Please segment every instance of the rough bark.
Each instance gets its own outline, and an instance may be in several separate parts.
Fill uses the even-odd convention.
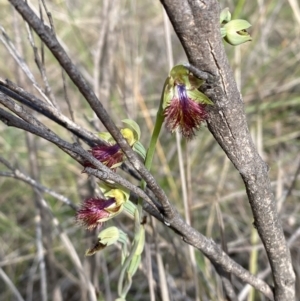
[[[274,200],[270,187],[266,166],[259,156],[249,134],[241,97],[236,85],[223,48],[219,30],[219,7],[217,2],[168,0],[162,2],[166,9],[191,63],[208,74],[204,91],[213,100],[216,105],[210,110],[209,129],[243,177],[254,215],[255,224],[264,243],[270,260],[274,276],[276,300],[293,300],[294,293],[293,288],[294,279],[290,257],[275,208]],[[149,212],[168,225],[188,243],[200,250],[217,266],[252,285],[270,299],[274,301],[272,291],[266,283],[252,275],[222,251],[214,241],[205,237],[185,222],[170,202],[164,192],[125,141],[103,106],[58,41],[54,33],[39,19],[25,2],[21,0],[10,0],[10,2],[29,24],[53,54],[97,115],[115,139],[139,174],[146,182],[161,205],[163,210],[156,206],[145,192],[119,177],[104,166],[78,145],[68,143],[47,129],[31,116],[23,116],[19,113],[17,117],[0,108],[0,119],[9,126],[14,126],[44,138],[55,144],[79,162],[89,160],[99,171],[89,170],[89,174],[93,174],[101,179],[111,179],[133,191],[147,202]],[[67,128],[80,138],[90,142],[94,140],[92,136],[52,111],[37,104],[35,110],[59,120],[61,125]],[[28,95],[20,95],[21,90],[16,91],[9,85],[2,85],[2,92],[18,101]],[[2,102],[8,108],[9,101],[2,95]],[[29,106],[32,104],[24,103]]]
[[[272,270],[275,288],[274,293],[276,301],[288,301],[296,299],[294,287],[295,279],[290,256],[276,208],[274,197],[271,189],[267,166],[258,153],[250,135],[246,120],[242,98],[238,89],[223,46],[220,34],[219,17],[220,10],[218,1],[170,0],[161,0],[166,10],[191,64],[201,70],[211,74],[203,90],[215,104],[209,112],[208,128],[240,174],[244,182],[253,214],[255,226],[265,247]]]

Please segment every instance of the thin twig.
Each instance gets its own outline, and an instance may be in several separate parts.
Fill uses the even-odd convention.
[[[153,192],[162,205],[164,210],[165,217],[168,222],[172,222],[175,210],[171,205],[164,191],[159,187],[154,178],[144,166],[136,154],[135,154],[110,117],[103,106],[76,67],[70,59],[67,54],[49,28],[42,23],[41,21],[26,3],[20,0],[10,0],[10,2],[30,25],[36,32],[52,53],[53,54],[85,98],[93,110],[116,141],[127,157],[129,161],[145,181],[147,185]]]
[[[290,252],[287,246],[277,211],[268,175],[268,167],[259,155],[249,132],[242,99],[238,89],[224,49],[220,33],[219,19],[220,15],[220,4],[217,0],[203,1],[161,0],[180,40],[191,64],[199,69],[214,75],[214,79],[201,87],[203,91],[214,103],[209,110],[208,127],[210,131],[240,174],[244,182],[254,218],[254,224],[265,247],[271,265],[275,288],[275,301],[287,301],[295,299],[295,276],[292,265]]]
[[[209,240],[193,228],[185,223],[177,211],[174,215],[173,222],[170,226],[177,234],[181,235],[184,241],[192,245],[201,251],[213,262],[221,266],[224,270],[233,274],[242,280],[252,285],[271,300],[273,300],[273,294],[271,288],[264,282],[256,278],[234,261],[225,253],[221,250],[213,240]],[[100,170],[94,172],[103,180],[112,180],[117,183],[126,187],[123,178],[121,181],[117,175],[93,157],[90,153],[86,151],[80,146],[75,144],[71,144],[63,140],[51,132],[45,132],[38,127],[31,125],[0,108],[0,119],[9,126],[13,126],[27,131],[39,136],[55,144],[63,150],[71,151],[80,156],[82,161],[87,160],[94,166]],[[136,191],[137,195],[147,202],[149,200],[145,196],[145,192],[138,188]],[[161,216],[154,213],[156,212],[149,211],[149,213],[154,215],[157,219],[162,220]],[[146,211],[150,208],[153,208],[152,201],[150,203],[151,207],[143,207]]]
[[[72,209],[77,210],[78,206],[74,204],[71,200],[64,196],[56,192],[55,191],[44,186],[29,176],[23,173],[18,169],[15,169],[10,165],[9,169],[13,171],[11,172],[0,172],[0,176],[8,177],[20,180],[34,187],[39,190],[52,196],[66,205],[70,206]],[[3,162],[4,158],[0,157],[0,162],[4,163]],[[6,164],[5,165],[8,167]]]
[[[13,282],[4,271],[1,267],[0,270],[0,276],[3,281],[10,289],[14,295],[17,301],[25,301],[22,296],[18,290],[15,286]]]

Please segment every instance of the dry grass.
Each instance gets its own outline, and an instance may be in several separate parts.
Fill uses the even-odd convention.
[[[47,6],[52,15],[57,35],[72,59],[77,64],[117,124],[124,118],[134,118],[142,129],[142,142],[148,144],[164,80],[169,70],[170,53],[167,49],[163,12],[159,1],[121,1],[115,0],[91,1],[57,1],[47,1]],[[300,226],[300,185],[299,180],[300,148],[300,31],[299,8],[295,0],[286,1],[280,0],[253,3],[249,0],[244,6],[242,2],[226,1],[232,12],[238,3],[242,5],[239,17],[247,19],[253,24],[251,31],[254,41],[236,48],[225,46],[243,96],[251,132],[261,154],[270,167],[270,175],[286,236],[289,240]],[[32,188],[25,183],[0,176],[0,300],[41,300],[42,287],[37,244],[38,230],[36,218],[42,217],[41,227],[46,268],[45,272],[48,300],[88,300],[80,270],[89,271],[89,280],[99,292],[99,300],[114,301],[119,271],[120,252],[114,246],[91,258],[84,258],[85,249],[96,239],[94,234],[86,233],[74,224],[74,211],[53,197],[44,194],[45,205],[37,206]],[[181,146],[183,153],[182,169],[187,179],[187,200],[192,226],[221,243],[223,238],[227,244],[229,254],[247,269],[250,264],[250,255],[257,251],[257,260],[252,261],[252,270],[266,271],[265,277],[271,283],[266,256],[259,240],[253,240],[252,215],[240,177],[205,127],[188,145],[183,140]],[[135,278],[128,300],[150,300],[147,258],[152,262],[156,300],[160,300],[158,269],[164,267],[171,300],[196,300],[194,278],[189,249],[180,239],[162,225],[149,223],[147,240],[149,252]],[[36,138],[38,174],[41,183],[77,203],[94,192],[92,186],[76,162],[46,141]],[[153,174],[182,214],[187,214],[184,210],[176,142],[176,138],[163,130],[157,155],[154,161]],[[32,48],[27,38],[28,32],[21,19],[6,1],[0,1],[0,14],[1,24],[29,67],[37,83],[44,89],[45,84],[35,63]],[[0,141],[1,155],[13,165],[28,175],[32,172],[26,135],[20,131],[0,124]],[[199,286],[198,300],[223,300],[218,278],[212,266],[200,254],[196,252],[197,274]],[[72,84],[66,78],[67,96],[72,106],[76,122],[94,132],[104,129]],[[66,115],[70,117],[60,68],[48,51],[44,49],[45,71],[56,103]],[[0,43],[0,76],[16,82],[32,93],[41,96],[21,70],[4,45]],[[177,38],[172,31],[170,36],[174,63],[187,61]],[[299,257],[300,243],[297,239],[290,245],[296,274],[300,275]],[[40,115],[40,120],[69,141],[74,138],[69,133]],[[119,217],[115,223],[130,232],[133,224],[127,217]],[[233,278],[237,290],[242,292],[244,285]],[[34,36],[35,42],[41,55],[41,42]],[[249,300],[261,300],[258,294]],[[224,223],[224,236],[219,230]],[[0,164],[0,172],[8,170]],[[13,288],[23,297],[17,298]],[[240,300],[246,300],[248,290],[245,294]],[[37,10],[37,1],[32,1]],[[158,249],[161,257],[155,255]],[[298,297],[300,297],[298,276]]]

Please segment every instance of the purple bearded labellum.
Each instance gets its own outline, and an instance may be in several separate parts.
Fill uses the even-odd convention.
[[[76,213],[76,221],[80,224],[87,228],[89,230],[93,230],[101,226],[104,221],[108,220],[111,214],[111,212],[107,209],[115,204],[115,200],[116,199],[112,198],[106,200],[94,198],[91,198],[84,201],[79,209]]]
[[[167,128],[173,133],[178,128],[183,136],[190,139],[195,135],[195,131],[199,128],[202,122],[207,119],[208,115],[206,110],[208,105],[213,105],[212,101],[197,89],[202,85],[203,80],[197,78],[192,74],[191,74],[187,68],[182,65],[178,65],[173,67],[165,83],[163,102],[162,106]]]
[[[172,132],[179,127],[181,132],[183,136],[187,138],[191,138],[195,135],[195,131],[199,128],[202,122],[207,118],[207,114],[205,108],[205,104],[198,103],[189,98],[187,92],[185,84],[180,84],[174,87],[178,90],[174,97],[169,104],[165,109],[164,114],[166,118],[166,125],[168,129]]]
[[[106,145],[96,146],[94,147],[90,150],[89,151],[95,158],[108,167],[114,170],[119,166],[121,165],[124,160],[124,155],[118,144],[113,144],[115,145]],[[84,167],[94,167],[90,162],[86,161],[84,165]]]
[[[117,188],[116,189],[112,189],[105,185],[105,187],[101,188],[105,198],[90,198],[84,201],[81,206],[76,213],[76,221],[90,230],[96,229],[96,228],[101,226],[103,222],[111,219],[122,212],[124,208],[124,204],[129,200],[129,191]]]
[[[126,157],[122,151],[120,147],[113,138],[110,133],[106,132],[99,132],[100,139],[107,143],[104,145],[97,145],[88,151],[99,161],[110,169],[114,170],[121,165],[126,159]],[[129,119],[125,119],[121,121],[127,126],[120,129],[121,133],[133,150],[141,155],[142,158],[145,158],[146,152],[143,146],[140,142],[140,129],[138,125],[135,121]],[[84,163],[84,167],[90,167],[94,168],[93,164],[86,160]]]

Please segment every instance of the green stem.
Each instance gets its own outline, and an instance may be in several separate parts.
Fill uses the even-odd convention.
[[[157,141],[158,141],[159,136],[164,120],[163,108],[164,92],[167,81],[166,79],[166,81],[163,88],[161,97],[158,111],[156,117],[155,125],[152,134],[150,142],[146,156],[145,161],[145,167],[150,171],[151,168],[154,155]],[[141,182],[141,187],[143,190],[146,186],[144,179]]]
[[[151,138],[148,150],[146,156],[145,162],[145,166],[149,171],[151,168],[152,162],[155,150],[156,145],[160,132],[164,119],[163,110],[160,108],[157,114],[156,119],[155,125]]]
[[[237,19],[240,15],[245,3],[245,0],[239,0],[232,15],[232,20]]]
[[[135,238],[133,243],[132,248],[122,267],[119,279],[118,288],[118,292],[120,297],[125,298],[128,292],[131,285],[131,279],[126,279],[128,283],[124,283],[124,278],[130,263],[135,253],[138,246],[139,238],[140,228],[145,226],[141,225],[142,211],[142,207],[143,201],[140,197],[137,204],[138,216],[139,221],[137,221],[137,226],[135,230]],[[164,85],[160,101],[158,112],[157,112],[155,124],[146,156],[145,161],[145,166],[149,171],[151,168],[153,159],[155,151],[156,145],[162,126],[164,119],[163,110],[163,106],[164,92],[167,80]],[[141,188],[144,189],[146,188],[146,183],[143,179],[141,182]]]

